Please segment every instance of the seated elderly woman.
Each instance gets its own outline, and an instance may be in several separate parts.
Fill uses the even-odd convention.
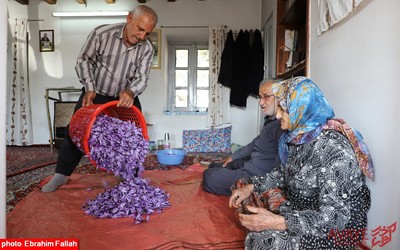
[[[281,121],[281,128],[285,131],[280,140],[279,153],[282,162],[281,166],[263,176],[250,177],[243,186],[239,186],[233,191],[228,203],[232,207],[240,208],[238,216],[241,224],[249,230],[245,240],[245,249],[350,249],[362,242],[367,224],[367,213],[370,207],[370,192],[365,183],[365,176],[373,179],[374,173],[370,155],[361,135],[341,119],[334,118],[334,112],[321,91],[311,80],[304,77],[297,77],[273,85],[273,91],[278,100],[279,106],[277,116]],[[346,232],[347,237],[336,237]],[[270,199],[271,204],[266,204],[266,199]]]

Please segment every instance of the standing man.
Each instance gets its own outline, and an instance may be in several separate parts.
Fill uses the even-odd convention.
[[[259,104],[263,112],[266,116],[263,128],[260,133],[252,142],[236,151],[222,163],[211,163],[205,171],[203,175],[203,189],[208,192],[216,194],[229,196],[232,193],[230,187],[238,180],[242,178],[265,174],[280,164],[278,152],[278,144],[282,131],[280,127],[280,121],[275,118],[277,107],[277,102],[272,91],[272,84],[278,81],[269,79],[265,79],[260,83],[259,92]]]
[[[84,85],[82,93],[75,108],[75,113],[79,108],[94,104],[101,104],[115,100],[119,100],[117,106],[129,108],[134,105],[141,110],[141,105],[138,97],[146,88],[154,52],[152,44],[147,38],[157,24],[158,18],[154,10],[144,5],[140,5],[127,15],[126,23],[122,23],[107,25],[103,25],[96,28],[90,33],[78,56],[75,68],[80,82]],[[55,174],[49,182],[41,188],[43,192],[53,192],[60,186],[65,184],[68,178],[72,173],[80,161],[83,154],[74,144],[69,136],[68,127],[66,127],[66,134],[59,153]]]

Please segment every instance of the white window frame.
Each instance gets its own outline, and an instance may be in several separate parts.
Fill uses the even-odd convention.
[[[209,107],[196,107],[197,100],[196,99],[196,93],[197,89],[205,89],[209,90],[209,87],[196,87],[197,79],[197,70],[205,69],[209,71],[209,67],[196,67],[197,57],[197,49],[208,49],[208,44],[202,43],[171,43],[167,46],[169,47],[168,66],[168,79],[167,102],[167,112],[185,112],[189,113],[196,112],[206,112]],[[176,107],[175,102],[175,90],[182,87],[175,87],[175,71],[180,69],[187,69],[189,74],[188,79],[188,107]],[[176,67],[175,64],[176,57],[175,50],[178,49],[187,49],[189,53],[188,56],[188,67]]]

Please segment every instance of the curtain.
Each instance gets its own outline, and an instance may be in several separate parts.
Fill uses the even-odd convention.
[[[218,26],[209,26],[209,50],[210,66],[209,75],[210,83],[209,98],[209,102],[207,120],[207,127],[213,127],[222,125],[230,122],[230,118],[229,89],[218,82],[218,77],[220,70],[221,56],[223,51],[224,45],[224,35],[225,25]]]
[[[8,55],[12,62],[8,65],[7,90],[7,119],[6,123],[7,145],[27,146],[32,144],[33,139],[32,130],[32,123],[28,76],[28,68],[27,19],[23,18],[18,18],[9,20],[11,39],[8,51],[12,54]]]

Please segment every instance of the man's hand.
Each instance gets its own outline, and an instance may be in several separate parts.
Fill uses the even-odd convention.
[[[92,104],[93,104],[93,99],[95,98],[96,94],[94,91],[87,91],[84,96],[82,100],[82,107],[88,106]]]
[[[225,167],[227,166],[227,164],[233,161],[230,155],[228,158],[227,157],[222,166]]]
[[[120,92],[119,97],[119,101],[117,105],[117,107],[120,107],[131,108],[134,103],[134,94],[131,90],[127,89]]]
[[[247,208],[252,214],[248,215],[246,214],[239,214],[239,220],[243,226],[252,231],[260,232],[261,231],[270,229],[274,230],[278,230],[282,231],[287,229],[287,226],[284,217],[280,215],[277,215],[271,212],[264,208],[260,208],[252,206],[247,206]]]

